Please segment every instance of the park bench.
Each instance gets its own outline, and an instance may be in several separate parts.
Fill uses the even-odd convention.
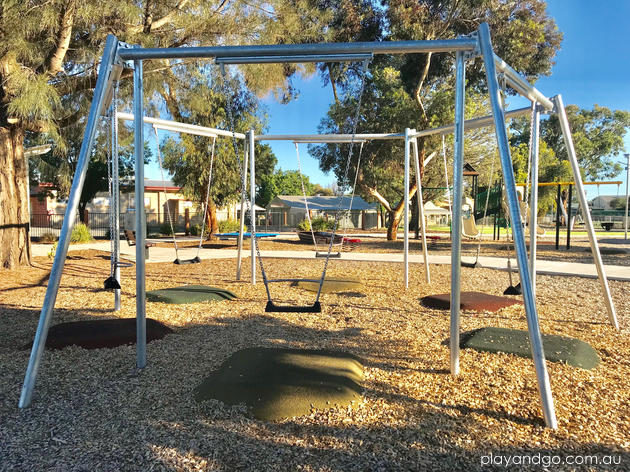
[[[125,239],[126,239],[129,246],[136,246],[136,240],[135,231],[129,230],[124,230]],[[149,242],[145,242],[145,259],[149,259],[149,248],[155,246],[155,243]]]

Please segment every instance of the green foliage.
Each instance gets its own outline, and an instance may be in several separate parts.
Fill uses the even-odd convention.
[[[624,151],[624,138],[630,125],[630,111],[614,110],[594,105],[592,110],[582,109],[574,105],[567,105],[566,110],[570,125],[575,149],[580,167],[586,179],[595,180],[611,178],[619,174],[622,170],[621,164],[614,162],[613,158],[621,155]],[[541,123],[541,136],[554,150],[559,159],[564,160],[568,158],[557,115],[553,115]]]
[[[88,227],[82,223],[78,223],[74,225],[71,234],[70,241],[74,243],[84,243],[92,241],[93,239]]]
[[[237,142],[238,158],[235,153],[232,139],[218,139],[214,148],[214,160],[212,157],[212,138],[187,135],[181,135],[178,140],[169,138],[164,141],[161,147],[164,159],[164,166],[173,176],[173,182],[182,187],[182,191],[188,198],[204,203],[210,179],[210,163],[212,159],[212,179],[210,190],[210,200],[219,207],[237,199],[242,180],[241,174],[244,145],[242,141]],[[224,94],[223,80],[216,70],[208,70],[187,73],[185,78],[190,88],[180,91],[180,101],[176,104],[171,104],[171,113],[175,116],[186,116],[186,120],[200,125],[225,129],[232,129],[227,110],[228,102]],[[238,76],[227,77],[227,87],[230,91],[235,124],[235,131],[244,133],[251,128],[262,133],[264,116],[260,115],[258,99],[244,87]],[[256,144],[256,175],[258,185],[273,169],[277,161],[269,145]]]
[[[171,236],[173,235],[173,231],[170,224],[167,222],[161,224],[159,230],[160,234],[165,235]]]
[[[610,205],[611,209],[618,210],[625,210],[626,202],[626,198],[624,197],[618,197],[612,200],[611,199]]]
[[[311,219],[313,231],[323,231],[332,230],[334,222],[330,221],[323,217],[316,217]],[[311,231],[311,226],[309,223],[308,219],[303,219],[298,225],[298,229],[302,231]]]
[[[231,219],[220,221],[218,223],[219,233],[225,233],[239,231],[240,227],[239,225],[239,221]],[[247,232],[247,227],[245,225],[244,232]]]
[[[308,176],[302,175],[297,170],[285,171],[278,169],[273,174],[269,174],[262,177],[260,187],[259,185],[256,199],[259,205],[266,206],[278,195],[303,195],[302,181],[304,185],[304,190],[307,195],[314,195],[315,187],[310,181]]]
[[[57,245],[59,243],[55,242],[51,247],[48,253],[47,252],[47,257],[50,259],[54,259],[56,253]]]
[[[56,234],[49,232],[43,233],[39,240],[40,243],[53,243],[57,241],[58,239],[57,235],[54,235]]]

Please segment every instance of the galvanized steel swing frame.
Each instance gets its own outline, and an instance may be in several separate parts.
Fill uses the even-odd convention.
[[[213,58],[216,63],[231,64],[360,61],[374,54],[390,54],[455,52],[456,56],[455,68],[456,78],[455,117],[453,234],[451,265],[451,310],[450,359],[452,376],[459,373],[459,351],[461,256],[461,223],[463,184],[465,65],[467,59],[482,56],[484,63],[493,119],[485,118],[487,124],[494,122],[511,220],[521,221],[520,210],[505,123],[505,115],[500,100],[497,71],[503,73],[507,85],[534,104],[538,123],[539,112],[558,114],[589,239],[611,324],[618,330],[617,319],[588,207],[566,113],[561,97],[547,98],[493,52],[488,24],[483,23],[472,35],[455,39],[441,40],[279,45],[158,48],[146,49],[127,45],[111,35],[107,37],[77,166],[70,193],[61,233],[19,402],[21,409],[30,404],[62,275],[79,200],[95,138],[98,118],[109,108],[114,87],[123,68],[133,68],[133,109],[134,129],[136,224],[136,317],[137,343],[136,364],[139,369],[146,367],[146,295],[144,249],[146,234],[143,187],[144,180],[143,87],[142,65],[144,60],[158,59]],[[548,427],[556,428],[557,424],[542,342],[533,288],[532,267],[528,262],[523,226],[514,225],[514,239],[530,340],[544,419]],[[405,134],[405,172],[406,198],[408,193],[409,156],[412,139],[431,134],[443,134],[434,130],[416,131],[406,129]],[[538,125],[534,126],[536,148],[533,158],[537,164]],[[538,191],[534,184],[531,191]]]

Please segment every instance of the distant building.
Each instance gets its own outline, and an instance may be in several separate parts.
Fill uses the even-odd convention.
[[[593,198],[589,203],[590,210],[616,210],[610,205],[614,201],[620,198],[623,200],[623,195],[622,197],[614,195],[604,195]]]
[[[296,228],[301,221],[307,218],[307,207],[311,218],[322,217],[333,219],[338,209],[345,212],[350,208],[351,197],[347,196],[342,197],[334,196],[311,196],[307,197],[295,196],[281,195],[273,199],[267,206],[268,226]],[[378,227],[377,204],[367,202],[360,197],[355,195],[352,201],[352,208],[349,215],[338,222],[342,228],[359,229],[370,229]]]

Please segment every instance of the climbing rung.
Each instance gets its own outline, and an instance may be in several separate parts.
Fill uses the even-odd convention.
[[[265,312],[272,312],[295,313],[321,313],[321,305],[319,301],[315,302],[313,305],[303,306],[289,306],[275,305],[272,301],[268,301],[267,306],[266,304]]]
[[[196,257],[192,259],[180,259],[178,258],[173,261],[174,264],[182,265],[187,264],[201,263],[201,259],[198,257]]]
[[[285,279],[273,279],[267,280],[267,283],[271,283],[290,282],[307,282],[320,283],[321,279],[307,279],[291,278],[287,278]]]

